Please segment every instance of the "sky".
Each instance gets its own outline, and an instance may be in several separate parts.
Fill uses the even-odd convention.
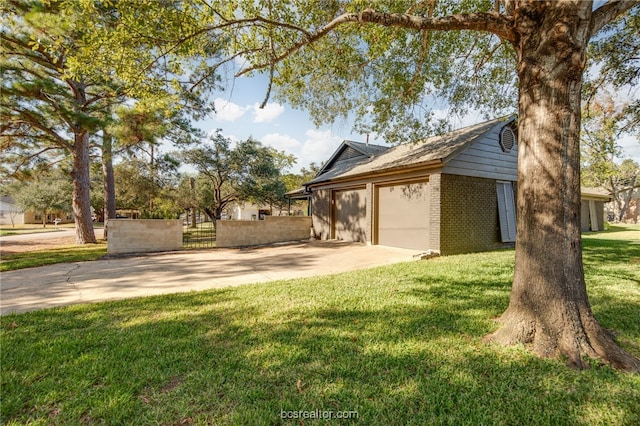
[[[213,97],[216,111],[209,119],[197,123],[197,127],[207,132],[213,132],[217,129],[221,129],[223,135],[233,140],[245,140],[252,137],[264,144],[293,155],[297,158],[297,162],[290,171],[296,173],[303,167],[307,167],[312,162],[319,164],[327,160],[343,140],[352,140],[366,143],[367,135],[352,133],[352,123],[339,119],[334,123],[317,128],[312,122],[307,112],[292,108],[288,105],[271,101],[262,109],[258,108],[267,91],[267,79],[263,75],[255,77],[240,77],[233,83],[233,88],[219,93]],[[625,137],[620,143],[624,152],[624,158],[630,157],[640,163],[640,141],[635,137]],[[480,115],[473,114],[462,118],[456,118],[452,124],[457,128],[483,121]],[[371,134],[368,141],[373,144],[385,145],[385,141]],[[439,115],[446,114],[443,109]]]

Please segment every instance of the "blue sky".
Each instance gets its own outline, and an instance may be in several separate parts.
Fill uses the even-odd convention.
[[[276,102],[271,100],[264,109],[258,108],[267,91],[267,78],[259,75],[254,77],[240,77],[234,83],[232,88],[213,96],[217,113],[212,115],[209,119],[199,122],[197,126],[208,133],[220,128],[225,136],[233,140],[244,140],[251,137],[267,145],[294,155],[297,159],[297,163],[291,171],[296,172],[314,162],[318,164],[327,160],[343,140],[347,139],[362,142],[366,142],[366,135],[352,133],[352,123],[341,120],[317,129],[307,113]],[[620,143],[624,151],[624,157],[630,157],[640,163],[640,143],[636,137],[625,137]],[[476,113],[463,118],[456,118],[452,124],[456,128],[482,121],[482,117]],[[384,141],[374,135],[370,135],[369,143],[384,145]],[[447,112],[443,110],[436,112],[443,116]]]

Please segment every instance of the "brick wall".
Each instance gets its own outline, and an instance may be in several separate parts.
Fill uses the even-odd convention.
[[[312,220],[311,217],[267,216],[261,221],[226,220],[217,222],[216,229],[216,247],[236,247],[269,244],[279,242],[306,240],[310,239],[310,233]]]
[[[440,240],[441,252],[443,255],[489,250],[510,246],[500,241],[496,188],[496,180],[490,179],[441,174],[441,205]]]
[[[177,250],[182,248],[182,220],[144,219],[112,219],[107,222],[108,234],[107,253],[112,254],[134,253]]]

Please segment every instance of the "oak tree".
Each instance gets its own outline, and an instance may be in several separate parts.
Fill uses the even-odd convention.
[[[580,152],[581,96],[589,42],[597,36],[610,41],[612,33],[600,32],[609,24],[625,28],[640,9],[636,0],[614,0],[599,2],[576,0],[539,1],[535,0],[401,1],[397,0],[300,2],[239,0],[235,2],[182,0],[179,7],[169,2],[164,12],[154,12],[154,16],[182,23],[169,11],[188,10],[193,28],[175,38],[155,27],[148,36],[140,25],[130,40],[154,40],[167,58],[176,46],[196,40],[216,41],[224,56],[208,58],[209,71],[216,74],[240,58],[246,63],[235,75],[265,72],[269,78],[266,99],[274,88],[276,97],[309,111],[318,124],[354,114],[358,129],[377,132],[388,141],[417,140],[444,128],[434,117],[434,103],[443,98],[452,113],[480,110],[489,115],[517,110],[518,139],[517,234],[514,277],[509,306],[501,317],[502,326],[488,338],[504,344],[525,343],[541,356],[563,356],[576,368],[586,367],[585,358],[596,358],[617,368],[639,371],[640,361],[620,348],[594,317],[587,296],[582,259],[580,224]],[[123,9],[122,19],[136,17]]]

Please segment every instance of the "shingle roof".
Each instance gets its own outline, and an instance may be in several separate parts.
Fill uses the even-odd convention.
[[[510,117],[496,119],[459,129],[441,136],[435,136],[418,143],[409,143],[389,148],[381,147],[370,157],[355,159],[338,163],[304,185],[310,185],[340,179],[379,172],[423,165],[437,161],[445,163],[454,157],[476,140],[496,126],[505,124],[512,119]]]

